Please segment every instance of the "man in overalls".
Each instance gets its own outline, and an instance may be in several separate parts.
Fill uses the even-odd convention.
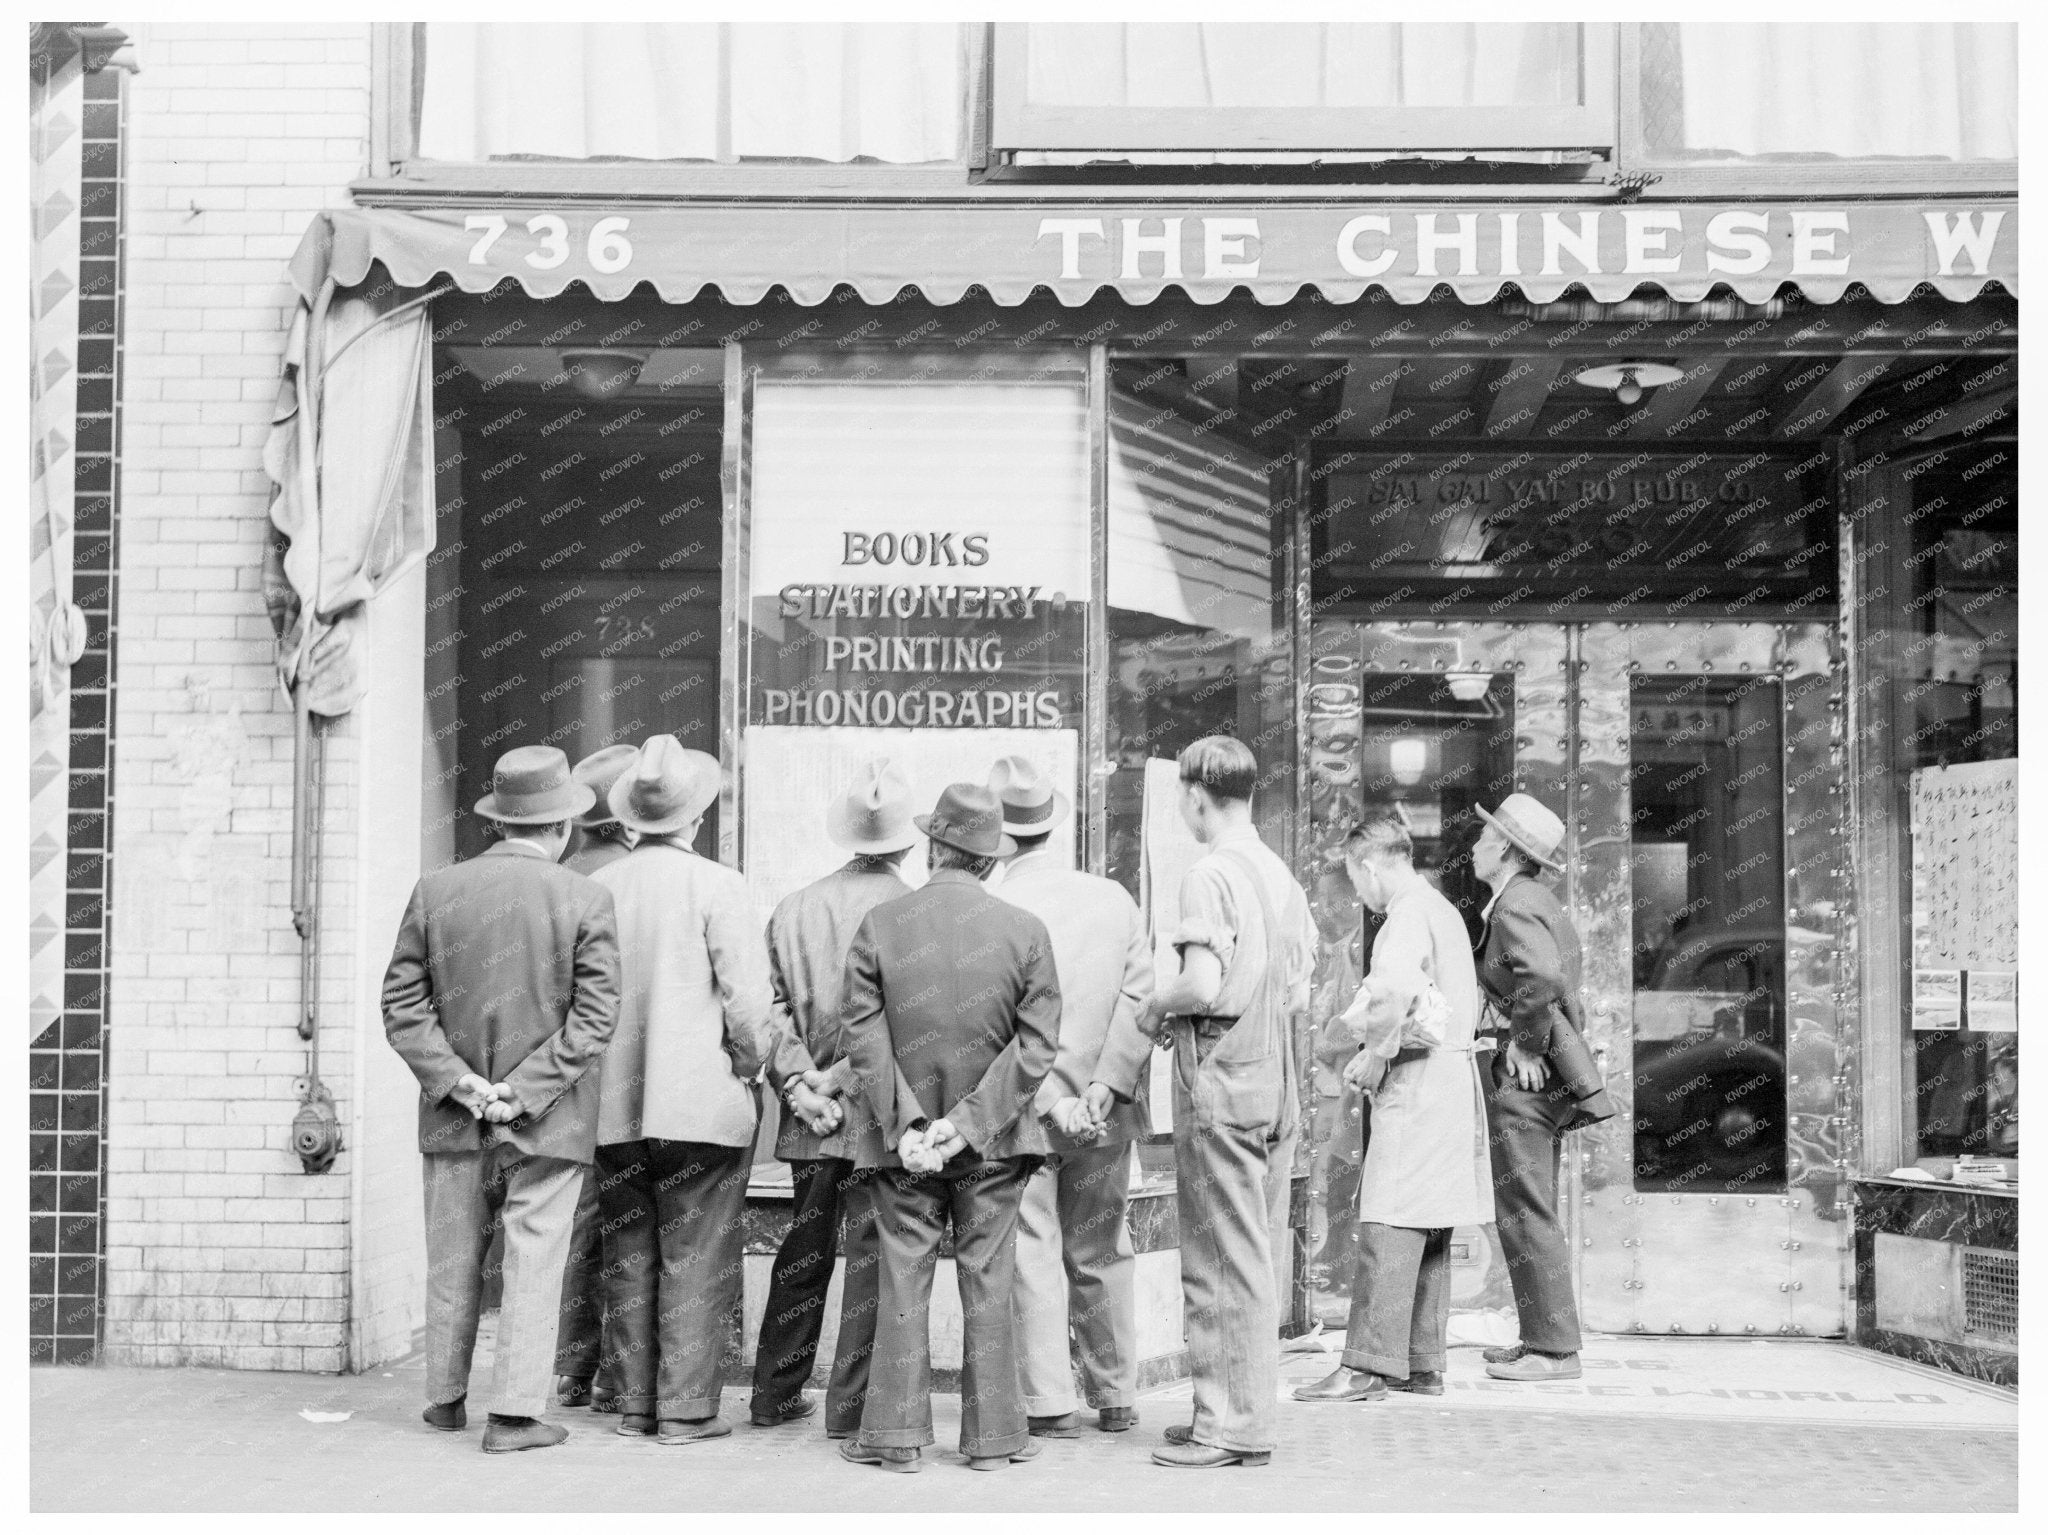
[[[1283,862],[1261,841],[1250,817],[1258,766],[1249,748],[1232,738],[1212,735],[1194,743],[1178,757],[1182,819],[1208,851],[1183,878],[1174,946],[1181,960],[1178,976],[1165,977],[1136,1019],[1119,1019],[1104,1047],[1084,1102],[1099,1121],[1117,1098],[1130,1099],[1162,1021],[1170,1019],[1175,1050],[1174,1120],[1185,1324],[1194,1396],[1193,1422],[1169,1427],[1152,1460],[1160,1465],[1193,1468],[1267,1464],[1273,1448],[1280,1301],[1275,1252],[1287,1231],[1289,1175],[1298,1117],[1292,1022],[1306,1007],[1316,939],[1306,897]]]

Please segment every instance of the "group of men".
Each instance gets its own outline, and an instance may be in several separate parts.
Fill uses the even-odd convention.
[[[662,735],[570,764],[551,746],[508,751],[477,811],[499,834],[485,854],[421,877],[403,918],[382,995],[388,1038],[420,1079],[428,1267],[428,1425],[462,1430],[488,1247],[502,1233],[501,1297],[485,1451],[558,1445],[568,1430],[543,1418],[552,1375],[561,1404],[618,1413],[618,1432],[676,1445],[718,1438],[729,1322],[740,1301],[746,1187],[764,1080],[785,1105],[775,1151],[791,1167],[794,1203],[760,1322],[749,1418],[766,1429],[802,1421],[844,1230],[843,1292],[823,1423],[850,1462],[915,1472],[932,1437],[929,1311],[941,1240],[950,1229],[963,1321],[960,1448],[972,1468],[996,1471],[1080,1430],[1081,1395],[1105,1433],[1137,1425],[1134,1268],[1126,1211],[1151,1051],[1170,1042],[1185,1338],[1193,1384],[1192,1421],[1167,1427],[1152,1460],[1188,1469],[1265,1463],[1272,1455],[1289,1175],[1298,1128],[1294,1025],[1305,1010],[1316,937],[1303,891],[1251,822],[1258,764],[1238,740],[1209,736],[1179,754],[1179,814],[1204,850],[1180,886],[1174,974],[1156,977],[1143,917],[1120,885],[1075,869],[1052,840],[1073,807],[1034,761],[1011,755],[914,816],[906,775],[886,759],[866,763],[824,816],[846,864],[781,900],[762,934],[741,876],[691,847],[720,782],[717,760]],[[1474,969],[1454,912],[1411,867],[1399,824],[1368,823],[1347,846],[1347,865],[1366,903],[1390,915],[1352,1021],[1362,1047],[1350,1070],[1375,1096],[1358,1294],[1343,1367],[1310,1398],[1348,1400],[1441,1385],[1448,1227],[1491,1217],[1490,1180],[1521,1301],[1528,1349],[1490,1369],[1576,1371],[1572,1302],[1539,1272],[1563,1253],[1554,1210],[1556,1137],[1587,1094],[1548,1083],[1552,1003],[1574,985],[1557,947],[1530,963],[1527,942],[1478,974],[1515,1023],[1509,1082],[1476,1099]],[[1530,868],[1529,811],[1510,800],[1496,825]],[[929,874],[913,891],[900,866],[921,836]],[[1510,1090],[1537,1105],[1495,1112]]]

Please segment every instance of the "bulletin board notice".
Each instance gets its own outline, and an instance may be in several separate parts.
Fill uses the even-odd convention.
[[[1915,1029],[2009,1032],[2017,1028],[2018,886],[2017,758],[1916,770],[1911,776],[1913,1016]]]

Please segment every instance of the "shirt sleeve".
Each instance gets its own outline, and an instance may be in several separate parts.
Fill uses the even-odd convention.
[[[1223,974],[1228,975],[1239,925],[1237,905],[1228,880],[1221,869],[1205,861],[1197,864],[1184,876],[1180,890],[1180,919],[1169,941],[1176,950],[1183,953],[1187,947],[1205,947],[1216,955]]]

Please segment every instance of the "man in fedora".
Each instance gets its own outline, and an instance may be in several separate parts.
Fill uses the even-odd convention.
[[[1564,1380],[1580,1376],[1580,1335],[1568,1248],[1557,1205],[1559,1155],[1565,1133],[1616,1113],[1583,1035],[1581,942],[1572,921],[1539,874],[1557,871],[1566,828],[1558,816],[1531,795],[1516,792],[1494,812],[1478,809],[1486,824],[1472,850],[1473,872],[1494,891],[1485,911],[1476,972],[1491,1018],[1480,1026],[1500,1046],[1480,1078],[1485,1091],[1497,1226],[1520,1316],[1520,1341],[1509,1348],[1486,1350],[1487,1373],[1503,1380]]]
[[[913,822],[929,839],[930,879],[921,889],[875,907],[861,922],[846,960],[841,1006],[855,1074],[883,1132],[879,1146],[863,1149],[860,1161],[879,1168],[870,1187],[882,1256],[877,1333],[859,1434],[841,1445],[845,1459],[901,1471],[918,1470],[921,1446],[933,1443],[928,1313],[940,1240],[950,1219],[963,1318],[961,1450],[975,1469],[994,1470],[1035,1455],[1021,1398],[1011,1305],[1018,1201],[1035,1165],[1050,1149],[1033,1103],[1056,1054],[1061,1001],[1049,934],[1037,917],[990,894],[981,883],[1014,845],[1002,830],[1003,808],[988,788],[964,782],[947,787],[931,814]]]
[[[1171,1017],[1176,1051],[1174,1134],[1180,1216],[1184,1324],[1193,1383],[1193,1422],[1168,1427],[1153,1462],[1182,1469],[1268,1464],[1274,1444],[1279,1309],[1291,1157],[1299,1122],[1294,1022],[1306,1008],[1317,937],[1305,895],[1286,866],[1259,838],[1250,810],[1259,770],[1250,748],[1228,736],[1209,736],[1193,743],[1178,755],[1181,818],[1206,851],[1181,880],[1179,925],[1171,938],[1180,958],[1179,974],[1160,983],[1137,1019],[1113,1029],[1085,1095],[1091,1112],[1102,1118],[1113,1099],[1131,1099],[1161,1023]]]
[[[1116,882],[1077,870],[1049,839],[1071,813],[1071,802],[1030,759],[1012,754],[995,762],[988,785],[1002,805],[1003,830],[1016,843],[997,893],[1041,919],[1050,936],[1062,999],[1057,1056],[1034,1101],[1056,1155],[1031,1176],[1020,1203],[1014,1293],[1025,1409],[1033,1435],[1065,1438],[1078,1432],[1079,1405],[1069,1344],[1070,1326],[1086,1396],[1103,1432],[1124,1432],[1137,1423],[1135,1260],[1126,1218],[1133,1142],[1147,1130],[1147,1110],[1141,1101],[1120,1102],[1099,1125],[1081,1101],[1114,1020],[1135,1020],[1151,993],[1152,963],[1148,934],[1135,900]]]
[[[569,840],[570,820],[594,801],[558,749],[514,748],[496,763],[492,791],[475,806],[500,835],[484,854],[419,878],[402,919],[381,995],[387,1038],[421,1082],[419,1125],[429,1272],[426,1316],[428,1424],[443,1431],[461,1430],[482,1292],[481,1266],[495,1227],[504,1227],[502,1291],[485,1451],[504,1452],[558,1445],[568,1430],[541,1421],[555,1352],[560,1294],[576,1207],[598,1124],[596,1065],[612,1037],[619,1007],[620,970],[611,893],[557,863]]]
[[[596,1179],[586,1176],[579,1201],[564,1280],[556,1364],[558,1401],[565,1407],[592,1405],[598,1410],[609,1410],[616,1400],[607,1380],[600,1378],[602,1294],[597,1275],[603,1261]],[[576,762],[571,775],[594,792],[593,806],[575,817],[571,846],[561,863],[578,874],[589,875],[630,852],[631,835],[612,815],[606,797],[612,783],[637,754],[633,746],[622,744],[606,747]]]
[[[826,813],[826,837],[853,856],[844,865],[781,900],[770,918],[767,936],[773,1002],[767,1076],[789,1109],[778,1131],[776,1154],[791,1165],[795,1211],[772,1270],[757,1347],[751,1417],[761,1427],[804,1419],[815,1407],[802,1393],[815,1359],[843,1219],[848,1237],[837,1344],[826,1399],[826,1433],[841,1439],[859,1430],[875,1329],[879,1263],[866,1173],[855,1168],[861,1146],[872,1141],[866,1165],[873,1166],[881,1154],[881,1131],[854,1084],[839,1004],[847,951],[862,920],[877,906],[911,893],[897,869],[915,841],[908,779],[894,763],[878,758],[864,763]]]
[[[745,1190],[759,1110],[754,1083],[762,1064],[770,1001],[766,957],[742,876],[691,850],[704,811],[719,790],[717,759],[682,747],[672,734],[650,737],[607,794],[612,814],[637,837],[633,852],[593,876],[616,902],[623,969],[618,1030],[601,1073],[597,1150],[600,1208],[613,1256],[607,1267],[605,1328],[624,1435],[656,1435],[666,1445],[723,1437],[731,1428],[718,1417],[728,1320],[741,1290]]]

